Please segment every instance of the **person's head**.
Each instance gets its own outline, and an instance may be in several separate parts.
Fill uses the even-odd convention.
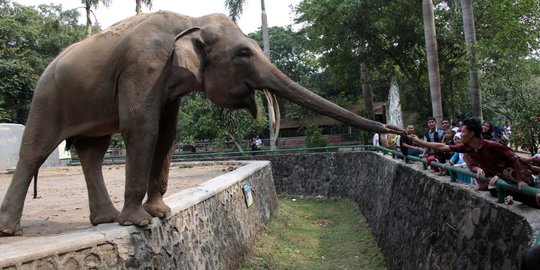
[[[428,128],[431,129],[435,129],[436,125],[436,121],[434,117],[428,117],[427,122]]]
[[[444,135],[445,139],[448,139],[446,140],[450,139],[454,137],[454,131],[448,127],[448,128],[444,130]]]
[[[457,133],[455,134],[453,139],[456,144],[462,143],[461,138],[461,133]]]
[[[464,121],[463,122],[463,126],[462,130],[461,139],[462,143],[466,144],[470,142],[473,138],[477,138],[479,139],[481,138],[482,128],[479,120],[475,118],[471,118]]]
[[[408,135],[410,135],[414,133],[414,125],[411,125],[411,124],[407,126],[406,131]]]
[[[487,121],[487,120],[483,122],[482,127],[482,132],[485,133],[491,133],[493,131],[492,128],[493,125],[491,124],[492,123],[491,122]]]
[[[450,124],[449,120],[442,120],[441,123],[441,128],[444,130],[448,129],[449,127],[450,129]]]

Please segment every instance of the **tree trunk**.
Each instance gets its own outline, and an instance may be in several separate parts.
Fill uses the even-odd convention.
[[[91,36],[92,32],[92,28],[91,11],[91,5],[89,1],[90,0],[86,0],[85,3],[86,16],[87,22],[87,29],[86,34],[87,32],[87,37]]]
[[[472,4],[472,0],[460,0],[463,14],[464,33],[465,35],[466,47],[470,68],[469,66],[470,88],[472,99],[472,111],[474,116],[482,120],[481,97],[481,91],[479,86],[479,82],[477,68],[477,63],[475,46],[476,40],[475,30],[473,9]]]
[[[274,128],[279,126],[279,124],[276,124],[276,121],[280,121],[278,114],[279,114],[279,109],[276,97],[270,92],[265,90],[264,92],[266,96],[268,109],[269,119],[269,140],[270,150],[276,150],[276,142],[279,131]],[[261,11],[262,26],[263,50],[266,57],[270,60],[269,35],[268,28],[267,15],[265,9],[265,4],[264,0],[261,0],[261,5],[262,13]]]
[[[142,10],[140,0],[135,0],[136,4],[136,14],[140,14],[141,12],[141,8]]]
[[[373,112],[373,105],[372,88],[371,90],[369,71],[368,67],[364,60],[365,59],[362,59],[360,64],[360,68],[362,83],[362,92],[364,100],[364,109]],[[360,37],[360,46],[359,50],[361,55],[363,55],[366,51],[366,40],[362,37]]]
[[[226,133],[233,142],[234,143],[238,150],[238,152],[243,152],[243,149],[240,142],[238,141],[234,135],[227,130],[225,130]]]
[[[441,94],[440,79],[436,33],[434,15],[434,8],[432,0],[423,0],[422,4],[426,49],[428,65],[428,71],[430,90],[432,104],[433,116],[439,125],[442,120],[442,109]]]

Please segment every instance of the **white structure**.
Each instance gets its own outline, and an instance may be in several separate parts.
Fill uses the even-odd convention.
[[[0,126],[0,170],[14,169],[18,160],[20,147],[25,126],[18,124],[8,124],[2,123]],[[41,167],[52,167],[65,166],[71,157],[69,151],[65,151],[65,140],[53,152],[44,163]]]

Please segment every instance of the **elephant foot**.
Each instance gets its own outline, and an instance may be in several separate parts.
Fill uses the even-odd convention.
[[[95,226],[99,224],[116,222],[119,214],[119,211],[113,207],[113,209],[92,211],[90,218],[91,224]]]
[[[154,217],[158,217],[162,218],[167,217],[171,215],[171,208],[166,205],[163,200],[161,196],[157,199],[152,200],[148,200],[143,204],[144,208],[148,213]]]
[[[122,225],[135,225],[140,227],[148,225],[152,223],[152,217],[149,213],[144,210],[142,206],[138,206],[134,207],[125,207],[119,215],[118,214],[117,221]]]
[[[8,226],[0,226],[0,237],[11,236],[21,236],[23,233],[22,227],[18,224],[18,225],[12,227]]]

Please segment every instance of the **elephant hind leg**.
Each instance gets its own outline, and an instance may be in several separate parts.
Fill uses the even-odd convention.
[[[28,125],[24,132],[19,155],[19,159],[11,182],[3,200],[0,210],[0,236],[22,235],[22,228],[20,223],[27,192],[33,176],[38,172],[39,168],[61,141],[57,132],[41,133],[37,132],[38,129]]]
[[[102,166],[104,155],[110,143],[111,136],[103,136],[105,137],[93,138],[78,138],[73,142],[82,166],[88,191],[88,195],[90,211],[90,220],[93,226],[104,223],[116,222],[119,212],[114,206],[110,198],[105,185],[102,170]]]

